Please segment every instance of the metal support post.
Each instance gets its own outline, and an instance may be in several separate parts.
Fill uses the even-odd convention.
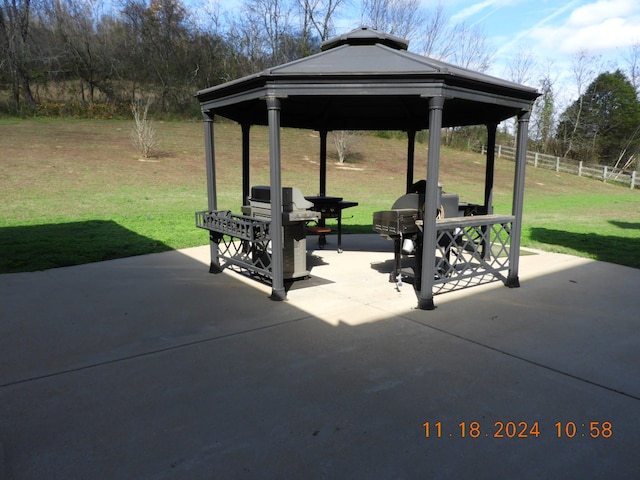
[[[214,112],[203,113],[204,126],[205,148],[205,156],[207,179],[208,211],[217,211],[216,171],[215,166],[214,129]],[[222,271],[219,260],[218,243],[210,235],[210,273],[218,273]]]
[[[279,99],[274,96],[268,96],[266,99],[268,114],[269,140],[270,171],[271,223],[269,231],[272,251],[271,261],[272,277],[272,293],[270,297],[273,300],[284,300],[286,296],[286,291],[284,287],[283,270],[283,240],[282,209],[281,162],[280,127],[280,116],[281,108]]]
[[[484,204],[486,214],[493,214],[493,209],[492,200],[494,184],[495,158],[495,149],[497,128],[498,124],[487,124],[487,145],[486,160],[485,181]]]
[[[495,123],[493,124],[487,124],[487,141],[489,146],[486,157],[485,181],[484,204],[484,214],[489,215],[493,215],[493,194],[495,171],[495,148],[497,129],[498,125]],[[482,258],[486,260],[490,257],[491,253],[490,239],[487,233],[490,227],[482,226],[481,229],[482,234],[481,251]]]
[[[243,123],[241,127],[242,129],[242,201],[241,205],[247,205],[248,201],[247,200],[250,194],[250,123]]]
[[[527,157],[528,129],[528,124],[530,116],[530,111],[522,111],[518,117],[518,123],[516,153],[516,162],[514,180],[512,211],[514,218],[511,230],[509,256],[509,272],[505,285],[510,288],[520,287],[518,274],[519,262],[519,254],[521,238],[525,180],[525,174]]]
[[[423,232],[422,261],[417,268],[421,268],[421,282],[418,307],[422,309],[431,310],[435,308],[433,297],[433,291],[435,268],[436,234],[436,218],[438,206],[438,188],[442,119],[444,103],[444,97],[434,97],[429,100],[429,140],[427,170]]]
[[[328,133],[327,130],[320,130],[320,172],[319,176],[320,180],[319,185],[319,195],[324,196],[326,195],[327,153],[327,137]]]
[[[410,130],[407,132],[408,138],[407,165],[406,182],[406,192],[409,192],[410,188],[413,184],[413,177],[415,158],[415,148],[416,130]]]

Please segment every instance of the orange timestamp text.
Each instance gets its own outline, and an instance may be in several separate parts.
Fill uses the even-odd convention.
[[[426,438],[498,438],[539,438],[541,434],[540,421],[531,422],[523,421],[495,421],[489,428],[478,421],[460,421],[455,428],[446,429],[441,421],[435,422],[428,421],[422,424]],[[559,421],[554,424],[555,429],[549,429],[550,435],[555,435],[556,438],[603,438],[607,439],[613,437],[613,424],[609,421],[600,421],[578,422],[571,421],[563,422]]]

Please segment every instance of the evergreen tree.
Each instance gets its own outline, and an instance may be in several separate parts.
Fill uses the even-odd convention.
[[[615,165],[621,155],[629,155],[640,149],[640,133],[638,129],[640,122],[640,105],[634,87],[619,69],[612,73],[607,72],[600,75],[589,85],[584,94],[565,110],[561,116],[557,136],[558,140],[564,144],[570,157],[584,161],[609,165]]]

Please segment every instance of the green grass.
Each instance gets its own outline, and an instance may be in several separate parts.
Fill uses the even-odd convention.
[[[132,122],[114,121],[0,119],[0,273],[38,270],[206,244],[208,238],[206,232],[194,226],[194,211],[207,209],[203,125],[198,122],[165,122],[156,124],[161,142],[155,157],[143,162],[131,144],[129,134]],[[602,182],[528,167],[523,226],[523,246],[573,254],[640,268],[640,192]],[[370,232],[373,211],[387,209],[404,190],[406,143],[402,140],[366,136],[356,139],[353,157],[343,166],[337,165],[330,147],[327,193],[359,202],[359,206],[345,211],[345,232]],[[296,185],[309,195],[318,193],[318,134],[309,131],[284,129],[282,133],[282,185]],[[241,135],[239,126],[227,123],[215,125],[219,207],[239,213],[241,204]],[[484,160],[480,155],[446,149],[442,151],[440,179],[446,191],[459,193],[462,201],[481,203],[483,195]],[[267,130],[256,126],[251,132],[252,144],[251,184],[269,184]],[[494,199],[496,213],[510,213],[514,163],[504,160],[497,160]],[[421,144],[417,145],[415,179],[424,178],[427,148]]]
[[[527,201],[523,221],[523,245],[549,251],[572,254],[609,262],[640,268],[640,198],[638,193],[611,186],[612,193],[593,193],[586,191],[550,197],[538,195]],[[591,180],[583,180],[588,183],[595,182]]]

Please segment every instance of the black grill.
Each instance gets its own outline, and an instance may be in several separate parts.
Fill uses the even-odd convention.
[[[419,290],[422,260],[423,226],[424,211],[426,207],[423,194],[417,193],[409,193],[397,199],[390,210],[374,212],[373,217],[373,230],[380,234],[384,237],[394,241],[394,267],[389,280],[400,284],[402,256],[414,256],[413,268],[414,286]],[[471,214],[475,210],[466,204],[460,204],[458,194],[443,194],[439,188],[436,215],[436,219],[459,217]],[[450,236],[454,243],[458,232],[452,231]],[[448,244],[445,251],[450,252]]]

